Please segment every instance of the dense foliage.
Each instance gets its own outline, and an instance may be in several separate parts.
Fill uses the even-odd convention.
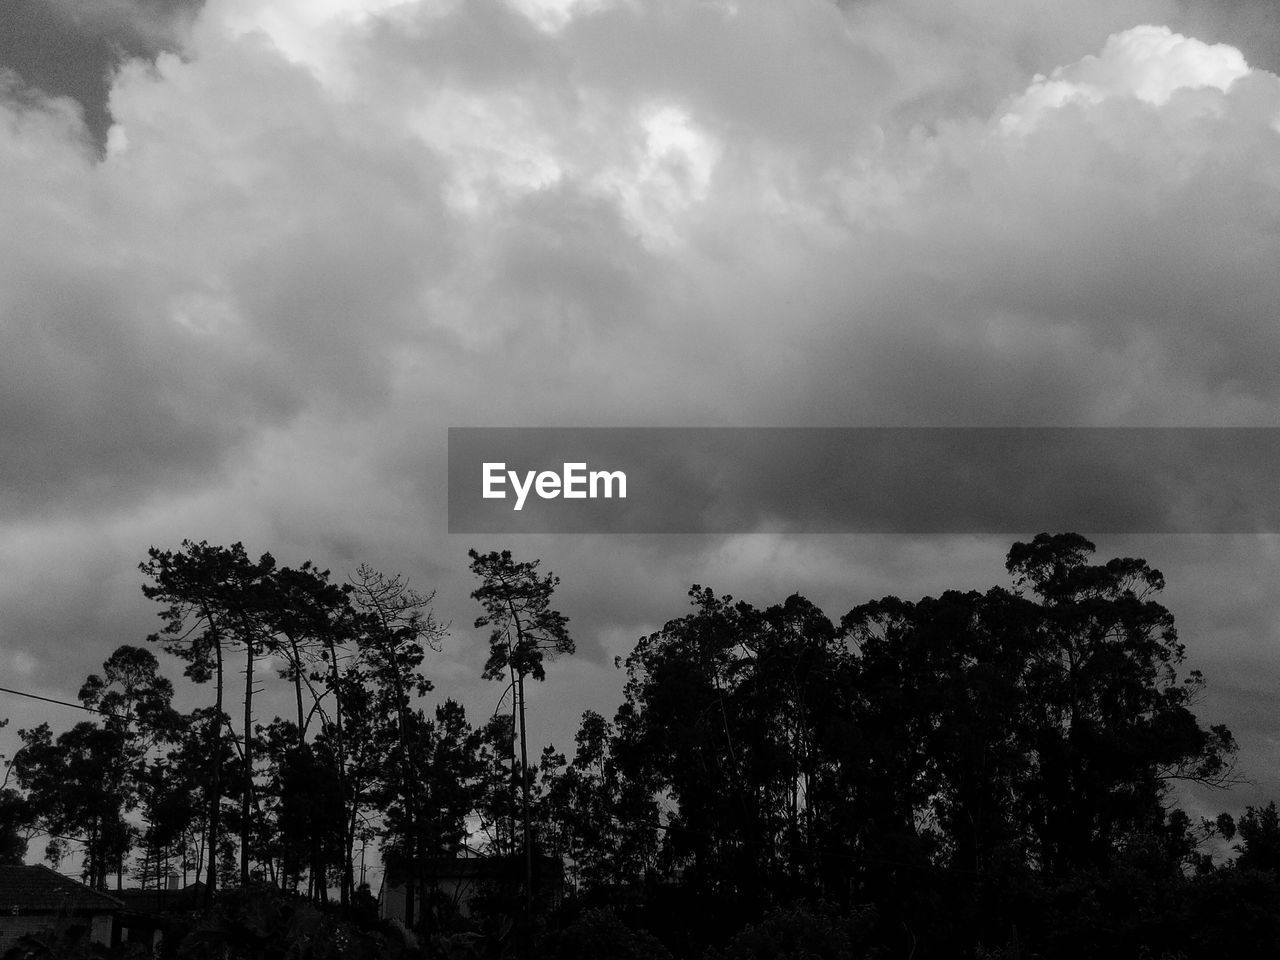
[[[173,872],[205,880],[212,900],[187,944],[188,955],[276,956],[274,943],[292,942],[290,955],[372,955],[599,957],[707,960],[926,958],[1275,956],[1280,949],[1280,818],[1274,805],[1195,824],[1175,805],[1175,783],[1231,784],[1236,744],[1225,726],[1203,725],[1192,710],[1204,680],[1185,664],[1171,613],[1158,601],[1164,578],[1141,559],[1094,562],[1091,542],[1065,533],[1014,544],[1007,557],[1009,585],[907,601],[891,596],[857,605],[836,622],[799,594],[763,609],[694,585],[690,610],[639,640],[625,662],[625,697],[612,718],[587,710],[569,756],[551,747],[529,757],[524,682],[543,678],[553,655],[574,652],[567,619],[552,606],[558,579],[505,552],[470,556],[490,652],[484,675],[507,683],[510,707],[478,726],[449,698],[428,709],[430,658],[445,634],[427,597],[367,567],[342,586],[309,562],[293,569],[204,542],[152,553],[142,569],[165,626],[151,641],[180,660],[190,682],[212,686],[208,705],[183,716],[150,648],[121,646],[81,689],[81,702],[103,715],[55,736],[46,725],[26,731],[0,795],[0,853],[14,861],[40,832],[54,861],[78,841],[86,880],[100,887],[129,871],[146,886]],[[404,935],[375,925],[355,867],[373,844],[408,892]],[[512,868],[464,910],[436,884],[434,871],[468,845]],[[269,658],[293,703],[291,716],[258,722],[252,683],[241,690],[239,723],[227,714],[235,656],[247,675]],[[271,897],[217,898],[238,866],[240,890],[273,890]]]

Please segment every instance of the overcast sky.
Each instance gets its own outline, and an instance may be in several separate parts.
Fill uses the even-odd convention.
[[[1269,3],[1006,0],[420,0],[211,0],[207,2],[2,0],[0,17],[0,684],[67,700],[119,643],[138,642],[160,622],[139,589],[146,548],[204,539],[351,573],[362,560],[431,591],[453,637],[430,666],[440,692],[461,698],[479,721],[501,692],[478,679],[487,645],[472,623],[467,548],[509,548],[563,577],[559,598],[580,648],[529,695],[532,730],[567,748],[582,709],[613,713],[622,686],[612,658],[685,608],[693,581],[766,605],[800,590],[835,618],[867,599],[1002,584],[1010,536],[450,536],[446,531],[446,429],[450,426],[1274,426],[1280,409],[1280,13]],[[1100,556],[1141,555],[1163,570],[1190,662],[1210,681],[1200,717],[1234,728],[1253,787],[1193,798],[1199,813],[1280,797],[1280,536],[1098,536]],[[64,728],[80,717],[3,695],[0,717]]]

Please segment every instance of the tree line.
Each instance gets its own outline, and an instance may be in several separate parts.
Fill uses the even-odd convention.
[[[798,593],[763,609],[695,584],[688,611],[641,639],[618,667],[627,671],[623,700],[611,719],[587,710],[567,754],[550,745],[531,758],[524,695],[556,655],[574,652],[567,619],[553,604],[558,578],[503,551],[469,556],[490,653],[482,675],[505,685],[500,710],[475,724],[452,698],[428,710],[431,657],[447,634],[427,595],[365,566],[344,584],[310,562],[291,568],[243,549],[185,541],[177,551],[152,550],[140,568],[164,625],[141,646],[122,645],[80,689],[80,702],[101,715],[57,735],[46,725],[24,730],[0,792],[0,857],[20,861],[28,839],[44,834],[53,862],[79,843],[86,881],[103,889],[130,874],[147,886],[173,872],[218,887],[273,887],[353,915],[370,900],[357,869],[366,848],[399,865],[406,885],[407,923],[438,945],[451,933],[480,925],[493,955],[741,957],[908,957],[1205,956],[1231,942],[1246,956],[1280,947],[1280,824],[1275,806],[1196,822],[1177,806],[1177,783],[1227,787],[1238,780],[1233,734],[1194,715],[1204,677],[1188,669],[1171,613],[1158,601],[1164,578],[1143,559],[1094,560],[1095,545],[1077,534],[1041,535],[1008,551],[1009,585],[907,601],[891,596],[858,605],[835,622]],[[468,844],[511,864],[512,897],[493,899],[489,914],[464,919],[433,888],[432,869]],[[205,706],[179,713],[155,650],[181,662],[185,679],[208,690]],[[556,914],[535,908],[535,862],[561,865],[569,895]],[[289,693],[289,715],[262,722],[254,708],[268,680]]]

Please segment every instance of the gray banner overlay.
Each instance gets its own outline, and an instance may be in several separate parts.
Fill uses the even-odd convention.
[[[449,532],[479,534],[536,533],[1025,533],[1068,530],[1086,533],[1280,533],[1280,428],[449,428]]]

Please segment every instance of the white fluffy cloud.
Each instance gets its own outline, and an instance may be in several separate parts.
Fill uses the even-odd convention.
[[[1042,111],[1059,109],[1069,104],[1097,104],[1112,97],[1132,97],[1157,107],[1167,104],[1177,91],[1213,88],[1225,94],[1234,82],[1250,73],[1241,51],[1226,44],[1209,45],[1173,32],[1168,27],[1144,25],[1110,36],[1099,56],[1090,55],[1072,66],[1055,68],[1049,76],[1037,75],[1028,90],[1017,99],[1002,120],[1003,129],[1023,131],[1033,126]]]

